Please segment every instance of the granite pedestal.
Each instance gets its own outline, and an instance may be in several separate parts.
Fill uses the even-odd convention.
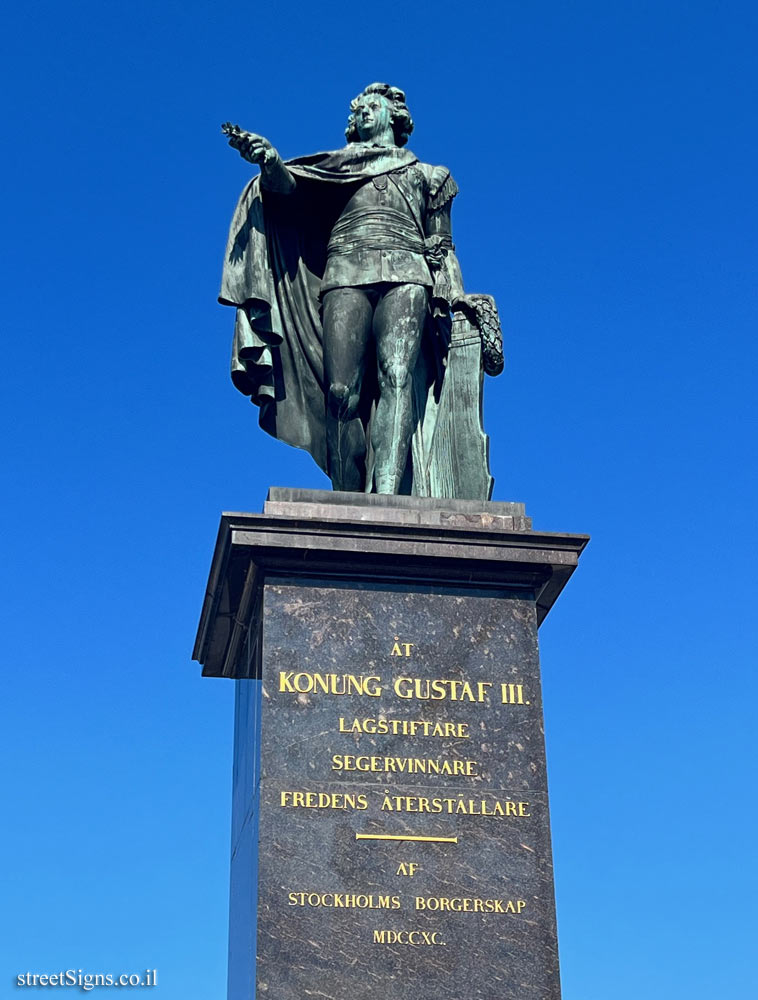
[[[262,515],[223,514],[194,654],[206,675],[236,680],[229,978],[229,1000],[558,1000],[560,994],[542,715],[537,629],[577,564],[587,536],[534,532],[523,505],[272,489]]]

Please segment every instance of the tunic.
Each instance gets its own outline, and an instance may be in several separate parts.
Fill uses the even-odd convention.
[[[232,380],[259,408],[259,423],[264,430],[291,445],[308,450],[322,469],[326,468],[324,380],[320,296],[331,288],[391,282],[420,284],[430,289],[432,299],[448,312],[454,287],[444,257],[454,258],[449,236],[427,235],[430,220],[447,206],[458,190],[447,169],[420,163],[408,149],[373,147],[351,142],[345,149],[291,160],[286,165],[297,181],[295,191],[286,195],[263,191],[258,176],[244,189],[231,223],[219,301],[237,307],[232,357]],[[429,328],[414,376],[414,404],[417,422],[412,452],[420,470],[425,460],[425,445],[436,417],[446,340]],[[370,422],[371,406],[367,400],[366,420]],[[414,472],[416,493],[421,479]]]

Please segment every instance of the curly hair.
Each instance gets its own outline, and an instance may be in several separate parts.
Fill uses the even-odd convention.
[[[360,141],[354,113],[359,100],[369,94],[377,94],[386,98],[391,105],[391,122],[396,144],[399,148],[406,144],[414,128],[414,124],[406,103],[405,92],[399,88],[383,83],[373,83],[365,88],[350,104],[350,113],[345,133],[348,143]]]

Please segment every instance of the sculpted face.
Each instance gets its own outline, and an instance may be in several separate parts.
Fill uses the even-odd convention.
[[[353,112],[356,129],[361,141],[369,142],[384,134],[388,131],[392,132],[391,126],[392,122],[391,107],[390,102],[383,95],[371,93],[361,96],[357,101]]]

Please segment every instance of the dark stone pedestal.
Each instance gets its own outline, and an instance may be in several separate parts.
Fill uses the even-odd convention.
[[[522,505],[274,489],[261,515],[223,514],[194,654],[208,675],[236,678],[229,1000],[307,1000],[557,1000],[560,996],[537,637],[537,629],[577,564],[587,536],[535,533]]]

